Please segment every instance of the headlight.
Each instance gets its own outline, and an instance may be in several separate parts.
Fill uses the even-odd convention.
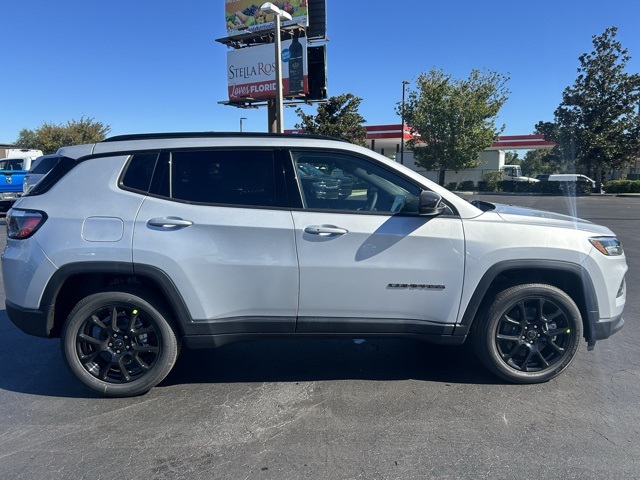
[[[609,256],[618,256],[623,254],[623,250],[620,242],[617,238],[613,237],[594,237],[589,239],[590,243],[599,251],[603,254]]]

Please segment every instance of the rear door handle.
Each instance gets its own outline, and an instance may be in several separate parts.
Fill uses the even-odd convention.
[[[304,230],[304,232],[309,234],[316,235],[326,236],[333,235],[343,235],[349,232],[347,231],[349,230],[331,225],[321,225],[319,226],[315,225],[307,226]]]
[[[161,218],[152,218],[147,221],[147,225],[158,228],[169,229],[177,229],[187,227],[193,225],[193,221],[183,219],[178,217],[165,217]]]

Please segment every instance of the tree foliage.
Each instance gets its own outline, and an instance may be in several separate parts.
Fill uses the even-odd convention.
[[[570,171],[580,171],[595,179],[599,186],[602,181],[603,171],[622,168],[634,160],[640,148],[640,115],[637,111],[640,99],[640,75],[626,73],[626,66],[631,57],[616,39],[617,27],[609,27],[601,36],[592,36],[594,50],[579,57],[578,76],[573,86],[565,88],[562,101],[554,113],[555,122],[537,122],[536,131],[545,135],[545,139],[556,142],[555,152]]]
[[[19,133],[18,139],[14,142],[17,147],[42,150],[46,154],[56,152],[60,147],[74,145],[99,142],[105,139],[110,130],[110,126],[106,125],[91,118],[81,117],[80,120],[72,120],[64,124],[57,125],[44,122],[42,126],[34,130],[26,129],[22,129]]]
[[[566,170],[566,168],[561,162],[559,157],[554,151],[547,149],[536,149],[527,151],[521,163],[522,172],[524,176],[533,177],[539,174],[548,174],[559,173]]]
[[[458,171],[479,166],[481,152],[492,144],[505,127],[498,128],[495,124],[499,110],[505,102],[509,93],[506,84],[508,77],[493,71],[473,69],[468,79],[456,79],[438,69],[433,69],[426,73],[421,74],[417,80],[417,89],[408,91],[408,98],[404,105],[399,104],[397,110],[413,133],[414,139],[407,142],[418,164],[429,170],[439,170],[439,184],[444,186],[446,170]]]
[[[522,161],[523,160],[519,157],[519,153],[516,151],[506,151],[504,161],[505,165],[520,165]]]
[[[297,114],[302,121],[294,126],[303,129],[306,133],[313,134],[320,134],[343,139],[358,145],[366,146],[366,130],[364,126],[365,120],[358,112],[359,107],[362,99],[351,94],[342,94],[342,95],[330,97],[326,103],[319,104],[316,116],[305,114],[301,108],[296,109]]]

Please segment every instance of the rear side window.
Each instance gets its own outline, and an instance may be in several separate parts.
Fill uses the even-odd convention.
[[[195,151],[176,151],[161,155],[158,170],[162,172],[161,180],[155,193],[175,200],[198,203],[227,205],[272,207],[276,205],[276,189],[273,152],[265,150],[199,150]]]

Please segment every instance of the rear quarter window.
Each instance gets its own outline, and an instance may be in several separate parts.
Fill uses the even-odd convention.
[[[149,191],[150,186],[156,164],[158,153],[142,153],[133,155],[128,163],[121,181],[121,185],[125,188],[145,193]]]

